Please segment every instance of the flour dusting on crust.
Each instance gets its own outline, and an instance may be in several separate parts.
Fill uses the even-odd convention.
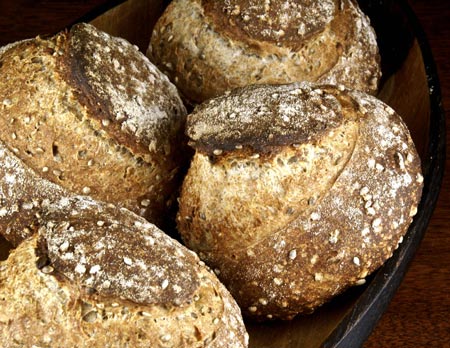
[[[47,212],[43,218],[45,222],[42,232],[47,244],[49,260],[55,269],[74,282],[93,289],[103,296],[115,296],[130,300],[136,303],[146,304],[165,303],[175,305],[181,305],[190,301],[199,284],[199,270],[191,266],[196,263],[193,253],[182,247],[152,224],[130,212],[113,206],[96,202],[84,197],[75,197],[57,202],[46,207]]]
[[[92,93],[101,99],[100,105],[108,110],[100,110],[103,125],[120,139],[119,132],[126,133],[145,148],[139,148],[139,152],[164,152],[170,142],[179,132],[184,123],[186,111],[175,87],[136,47],[124,39],[112,36],[86,24],[81,24],[73,27],[70,32],[70,48],[73,61],[72,67],[78,70],[75,77],[84,83],[86,88],[86,93]],[[119,123],[120,129],[114,129],[109,123]],[[98,105],[90,105],[96,109]]]
[[[343,120],[341,105],[333,95],[323,95],[323,91],[319,88],[313,88],[307,82],[273,87],[269,85],[255,85],[236,90],[198,106],[188,117],[187,132],[191,140],[191,145],[210,154],[219,151],[234,150],[238,146],[250,147],[257,152],[268,148],[273,150],[274,146],[296,143],[317,138],[326,131],[337,127]]]

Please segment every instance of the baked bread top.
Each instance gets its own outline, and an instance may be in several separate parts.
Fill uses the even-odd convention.
[[[186,111],[173,84],[134,46],[122,39],[113,37],[87,24],[80,24],[49,38],[39,38],[23,41],[3,48],[0,54],[0,70],[2,77],[0,84],[0,141],[37,175],[74,193],[90,195],[101,200],[120,204],[158,224],[163,223],[180,181],[178,170],[186,161],[183,151],[183,133]]]
[[[229,293],[213,274],[209,272],[195,254],[182,246],[144,219],[125,209],[94,201],[87,197],[72,196],[47,204],[42,211],[40,232],[23,242],[0,266],[0,334],[4,342],[8,342],[9,347],[30,347],[34,345],[42,347],[168,347],[247,347],[248,339],[239,309]]]
[[[283,0],[267,1],[239,0],[222,1],[210,0],[177,0],[170,4],[155,26],[147,54],[156,65],[172,79],[187,100],[196,103],[221,94],[227,90],[251,84],[280,84],[299,81],[308,81],[337,84],[342,84],[374,94],[377,90],[380,74],[379,57],[375,34],[368,20],[355,2],[350,0],[302,1]]]
[[[306,39],[323,30],[331,22],[338,12],[341,1],[335,0],[315,1],[294,1],[290,0],[276,1],[232,0],[223,2],[203,0],[202,3],[205,13],[217,27],[221,27],[223,34],[236,40],[246,41],[250,46],[256,42],[265,42],[273,44],[279,44],[297,51],[302,45],[301,40]]]
[[[72,87],[83,105],[89,109],[92,118],[101,122],[103,130],[118,143],[124,146],[132,152],[134,156],[151,161],[150,154],[160,154],[165,155],[169,152],[174,138],[179,135],[179,128],[183,126],[185,110],[179,99],[175,86],[168,81],[167,77],[145,58],[138,48],[122,38],[112,37],[90,25],[80,24],[73,27],[68,33],[57,39],[62,40],[60,49],[64,50],[63,58],[57,61],[57,66],[63,74],[65,79]]]
[[[180,247],[179,243],[169,238],[154,225],[125,210],[112,205],[101,204],[90,199],[80,197],[62,198],[63,199],[43,205],[43,212],[41,218],[45,225],[41,229],[38,256],[46,260],[56,273],[81,287],[94,289],[99,296],[109,296],[126,299],[138,304],[146,305],[163,304],[170,306],[181,306],[191,302],[194,294],[200,283],[198,260],[192,252]]]
[[[277,86],[269,85],[249,86],[214,99],[196,108],[188,118],[187,133],[196,152],[182,187],[178,225],[181,234],[188,247],[198,252],[201,258],[214,269],[236,299],[245,314],[258,319],[277,318],[288,319],[299,313],[308,313],[352,285],[364,283],[364,278],[388,260],[401,241],[417,211],[423,183],[419,157],[406,127],[399,115],[386,104],[364,93],[330,85],[314,85],[303,83]]]
[[[324,93],[320,89],[316,89],[303,85],[296,89],[288,85],[276,87],[254,85],[249,87],[228,92],[224,95],[197,106],[193,113],[188,117],[187,134],[189,138],[189,144],[197,150],[211,155],[215,150],[224,151],[237,150],[241,147],[251,149],[257,153],[271,152],[281,150],[283,145],[290,145],[319,139],[327,130],[335,128],[342,124],[344,117],[341,104],[333,95]]]

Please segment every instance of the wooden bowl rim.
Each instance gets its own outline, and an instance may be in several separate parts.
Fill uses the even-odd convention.
[[[406,0],[399,0],[398,2],[410,25],[420,48],[427,78],[430,104],[430,117],[429,142],[423,159],[424,183],[423,192],[417,213],[402,243],[391,258],[380,268],[368,286],[338,325],[322,344],[323,348],[337,348],[360,347],[368,337],[387,308],[399,286],[424,236],[438,199],[443,178],[445,163],[446,134],[445,127],[445,115],[441,99],[441,91],[436,67],[432,53],[425,34],[418,19]]]
[[[441,100],[441,91],[436,67],[432,53],[425,34],[418,19],[406,0],[396,0],[406,18],[419,45],[427,79],[430,104],[430,117],[429,140],[425,154],[422,159],[424,175],[424,187],[418,211],[402,243],[391,258],[378,270],[366,288],[349,311],[320,346],[324,348],[337,348],[360,347],[369,336],[377,323],[387,308],[399,286],[424,236],[438,199],[444,174],[446,137],[445,115]],[[112,0],[104,5],[100,6],[72,23],[88,22],[127,0]],[[166,5],[170,0],[162,0]]]

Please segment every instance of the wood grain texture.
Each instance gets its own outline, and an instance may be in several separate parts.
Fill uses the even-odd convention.
[[[398,291],[374,331],[365,344],[363,348],[401,347],[405,348],[422,347],[437,348],[450,347],[450,287],[449,283],[450,277],[450,175],[449,170],[450,160],[449,156],[450,150],[449,142],[447,142],[446,173],[437,205],[424,239]],[[411,0],[409,3],[415,12],[426,34],[431,47],[439,75],[442,93],[442,99],[447,121],[447,141],[450,137],[450,58],[450,3],[445,0]]]
[[[420,347],[443,348],[450,347],[450,219],[450,157],[450,146],[447,144],[446,171],[439,200],[425,237],[398,292],[372,334],[365,344],[363,348],[382,348],[398,347],[411,348]],[[34,36],[40,33],[54,33],[96,7],[117,2],[113,0],[41,0],[37,1],[27,0],[18,0],[14,2],[0,0],[0,45],[20,39]],[[436,63],[441,84],[443,103],[447,118],[447,126],[450,124],[450,6],[449,0],[410,0],[411,5],[419,19],[427,35]],[[450,139],[450,126],[447,127],[447,139]]]

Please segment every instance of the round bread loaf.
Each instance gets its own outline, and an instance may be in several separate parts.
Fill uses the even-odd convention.
[[[158,224],[162,224],[181,181],[178,170],[185,160],[182,143],[186,111],[175,87],[136,47],[122,39],[113,37],[87,24],[80,24],[49,38],[37,38],[16,43],[0,49],[0,140],[15,156],[40,177],[78,194],[90,195],[100,200],[120,204]],[[11,182],[2,180],[2,211],[13,211],[18,199],[4,191]],[[0,172],[5,170],[0,162]]]
[[[379,56],[375,34],[367,18],[353,0],[298,1],[288,0],[257,1],[252,0],[173,0],[154,28],[147,55],[177,86],[187,100],[196,103],[221,94],[227,90],[252,84],[280,84],[301,81],[308,81],[334,84],[338,83],[371,93],[376,93],[380,75]]]
[[[248,338],[238,306],[225,288],[194,254],[144,219],[127,210],[79,196],[72,197],[44,205],[39,233],[26,240],[0,264],[0,335],[4,347],[65,347],[70,348],[177,347],[225,347],[232,348],[247,347]]]
[[[276,318],[289,319],[297,314],[310,312],[350,286],[364,283],[366,277],[390,257],[401,241],[416,213],[423,182],[419,158],[407,128],[398,114],[382,102],[364,93],[333,86],[300,83],[276,86],[262,85],[245,87],[200,105],[188,116],[187,132],[196,151],[182,189],[177,223],[183,239],[214,270],[236,299],[244,313],[257,319]]]

